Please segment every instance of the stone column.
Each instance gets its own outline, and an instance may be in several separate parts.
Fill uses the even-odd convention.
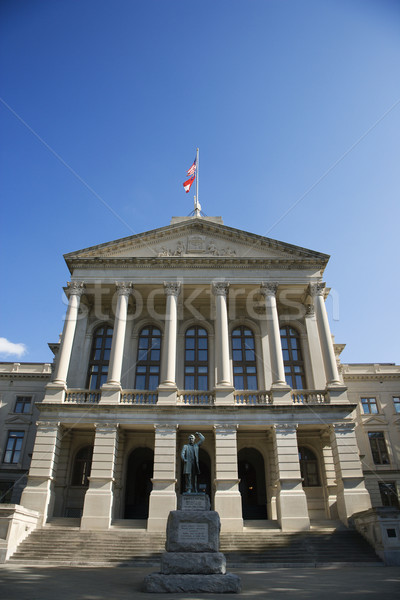
[[[279,424],[274,427],[275,436],[274,441],[277,481],[277,512],[278,520],[283,531],[300,531],[309,529],[310,523],[306,497],[302,486],[302,482],[298,452],[298,446],[296,430],[296,425]]]
[[[22,494],[20,504],[27,508],[40,512],[40,523],[45,524],[48,517],[52,515],[55,498],[54,487],[62,437],[62,429],[59,423],[47,422],[38,421],[37,430],[27,485]]]
[[[215,323],[215,345],[216,367],[215,401],[216,405],[229,404],[234,404],[234,399],[233,394],[234,388],[232,384],[229,354],[229,338],[228,323],[227,300],[227,295],[229,287],[229,283],[221,282],[215,282],[212,286],[212,291],[215,297],[215,306],[216,310]]]
[[[310,294],[313,298],[321,348],[325,370],[327,386],[343,386],[340,380],[333,345],[326,308],[324,300],[325,283],[317,283],[309,285]]]
[[[237,458],[237,426],[227,425],[214,425],[215,437],[215,472],[216,476],[215,481],[215,493],[214,502],[215,510],[220,514],[222,531],[226,532],[233,531],[242,531],[243,526],[242,511],[242,502],[239,490],[238,465]]]
[[[89,487],[86,493],[85,498],[81,523],[81,529],[109,529],[112,517],[115,466],[118,449],[118,442],[119,424],[95,424],[95,436],[91,472],[89,479]]]
[[[121,379],[123,355],[124,348],[128,308],[129,297],[133,290],[133,283],[120,282],[116,282],[116,286],[118,297],[114,325],[109,365],[108,380],[102,387],[101,402],[114,403],[119,403],[121,387]]]
[[[326,386],[326,381],[324,369],[324,364],[322,355],[318,329],[315,312],[314,304],[307,304],[306,309],[305,322],[311,361],[311,370],[313,378],[313,387],[317,390],[324,390]]]
[[[334,424],[331,428],[331,441],[332,451],[336,475],[337,491],[337,508],[339,517],[344,524],[348,526],[348,518],[352,516],[355,512],[359,512],[371,508],[371,502],[369,494],[365,486],[364,479],[355,432],[355,424],[350,422]]]
[[[330,436],[330,430],[328,429],[321,434],[322,447],[324,483],[324,493],[327,516],[332,519],[337,520],[339,519],[337,508],[337,487],[335,467],[332,451]]]
[[[176,393],[177,389],[176,378],[177,331],[178,313],[178,298],[182,285],[178,282],[164,282],[164,291],[167,298],[165,320],[165,329],[163,338],[161,364],[161,383],[158,389],[158,404],[176,404]]]
[[[46,387],[46,401],[57,400],[62,400],[59,391],[61,387],[64,391],[67,386],[67,377],[71,356],[79,310],[80,299],[85,290],[85,286],[83,282],[68,282],[67,287],[66,294],[69,300],[68,307],[64,324],[63,330],[54,379]]]
[[[176,449],[177,429],[177,425],[155,425],[155,448],[154,455],[153,488],[150,496],[148,526],[148,531],[160,531],[165,532],[168,515],[171,510],[176,510],[177,502],[175,487],[177,481],[176,474],[177,448]]]

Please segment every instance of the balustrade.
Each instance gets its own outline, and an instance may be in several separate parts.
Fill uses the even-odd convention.
[[[186,390],[184,391],[178,392],[178,403],[186,405],[213,405],[215,400],[214,394],[209,391],[202,391],[196,390],[190,391]]]
[[[65,403],[84,404],[98,404],[100,400],[101,394],[101,390],[74,389],[71,389],[66,392],[65,399]]]
[[[321,404],[328,403],[328,397],[326,391],[318,390],[293,390],[292,395],[292,400],[293,404],[315,404]]]
[[[250,406],[259,405],[266,405],[272,403],[271,394],[265,391],[259,391],[242,390],[234,392],[234,401],[236,405]]]
[[[121,404],[149,405],[153,405],[157,404],[158,398],[158,394],[154,391],[132,390],[126,390],[121,393]]]

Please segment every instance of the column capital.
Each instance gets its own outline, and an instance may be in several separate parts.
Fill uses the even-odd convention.
[[[73,282],[67,282],[67,287],[65,288],[65,292],[68,298],[72,295],[76,296],[81,297],[82,295],[85,291],[85,286],[84,282],[71,281]]]
[[[325,288],[326,286],[325,282],[318,282],[316,283],[310,283],[308,289],[310,296],[314,297],[317,296],[324,296],[325,292]]]
[[[271,296],[275,296],[277,292],[278,286],[279,284],[276,282],[262,282],[260,286],[260,293],[265,297]]]
[[[133,289],[133,283],[131,282],[115,282],[116,289],[118,296],[128,296],[132,293]]]
[[[44,421],[40,420],[36,422],[37,430],[41,432],[53,432],[61,429],[61,424],[58,420],[57,422],[51,421]]]
[[[94,425],[95,433],[105,434],[108,433],[113,433],[119,430],[119,423],[95,423]]]
[[[159,434],[160,435],[166,435],[176,433],[178,426],[177,424],[159,424],[155,423],[154,426],[155,433]]]
[[[172,295],[177,297],[180,293],[181,289],[181,283],[179,282],[164,282],[164,291],[165,295],[169,296]]]
[[[288,435],[297,431],[298,425],[299,424],[278,423],[273,426],[274,429],[276,433],[279,433],[283,435]]]
[[[335,423],[331,425],[331,429],[335,434],[338,433],[349,433],[355,430],[355,423],[353,422],[338,422],[340,423]]]
[[[213,427],[215,434],[224,435],[228,435],[234,433],[236,433],[238,429],[238,424],[215,424]]]
[[[227,282],[213,282],[212,285],[212,292],[214,296],[222,296],[226,297],[227,296],[230,284]]]

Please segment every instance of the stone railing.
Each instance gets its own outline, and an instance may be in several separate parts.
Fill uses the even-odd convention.
[[[400,565],[400,510],[394,507],[376,507],[352,515],[351,520],[355,527],[367,540],[374,548],[379,557],[384,561],[386,565]]]
[[[194,405],[198,406],[203,405],[213,405],[215,401],[214,394],[210,391],[190,390],[192,391],[185,390],[177,392],[177,403],[181,405]]]
[[[292,403],[296,405],[297,404],[305,404],[310,405],[325,404],[329,402],[328,397],[326,391],[316,390],[292,390]]]
[[[146,405],[153,405],[157,404],[158,398],[158,393],[154,391],[136,390],[125,390],[121,393],[120,404]]]
[[[272,404],[271,394],[269,392],[263,391],[239,390],[234,391],[234,401],[235,405],[250,406]]]
[[[66,391],[65,398],[65,403],[84,404],[98,404],[100,400],[101,394],[100,390],[71,389]]]
[[[38,512],[26,508],[20,505],[12,504],[0,504],[0,563],[5,563],[15,551],[20,543],[38,526],[40,516]]]

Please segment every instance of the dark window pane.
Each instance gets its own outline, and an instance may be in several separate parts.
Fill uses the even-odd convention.
[[[234,350],[233,353],[233,360],[236,361],[241,362],[242,360],[242,351],[240,350]]]
[[[143,348],[147,349],[149,344],[149,338],[147,337],[140,337],[139,342],[139,348]]]
[[[240,329],[236,329],[232,331],[232,336],[236,336],[234,337],[239,336],[240,338],[241,334],[241,330]]]
[[[254,349],[254,339],[252,338],[246,338],[245,341],[245,347],[249,349]]]
[[[283,350],[284,349],[288,349],[288,340],[286,338],[282,337],[281,340]]]
[[[232,345],[233,349],[241,349],[241,344],[242,342],[240,338],[236,338],[232,340]]]
[[[234,365],[233,370],[235,374],[239,374],[243,373],[243,368],[242,366],[238,366]]]
[[[145,375],[136,374],[136,381],[135,388],[141,390],[146,389],[145,387],[145,383],[146,379]]]
[[[150,354],[151,354],[151,361],[156,361],[156,362],[160,361],[160,350],[152,350]]]
[[[160,349],[161,347],[161,338],[157,337],[153,337],[151,340],[151,348],[154,349]]]
[[[194,376],[185,375],[185,389],[189,390],[193,390],[194,388]]]
[[[235,375],[234,378],[234,385],[236,389],[242,390],[244,389],[243,382],[244,384],[244,380],[243,376],[239,376]]]
[[[194,349],[195,347],[195,338],[193,337],[191,338],[187,337],[186,340],[186,349]]]
[[[193,350],[186,350],[185,357],[187,362],[188,361],[193,362],[195,359],[195,351]]]
[[[257,388],[257,380],[256,376],[252,375],[248,376],[247,377],[247,389],[252,390],[256,390]]]
[[[198,355],[198,360],[204,362],[202,361],[207,361],[207,357],[208,351],[206,350],[199,350]]]
[[[200,390],[207,390],[208,388],[208,380],[207,376],[198,375],[198,385],[197,389]]]
[[[186,336],[193,336],[195,335],[195,331],[194,328],[193,328],[186,330]]]
[[[104,360],[105,360],[109,361],[110,357],[110,350],[104,350],[104,354],[103,356]]]
[[[203,349],[207,350],[208,346],[208,339],[206,338],[199,338],[198,341],[198,347],[199,349]]]
[[[159,379],[158,375],[150,375],[149,378],[149,385],[148,389],[150,390],[154,390],[158,387],[159,383]]]
[[[207,331],[204,329],[203,328],[199,328],[198,331],[198,336],[206,337],[207,335]]]
[[[252,362],[255,361],[255,355],[253,350],[246,350],[245,353],[246,361]]]
[[[185,373],[190,373],[190,374],[195,372],[195,367],[193,366],[186,366],[185,369]]]

